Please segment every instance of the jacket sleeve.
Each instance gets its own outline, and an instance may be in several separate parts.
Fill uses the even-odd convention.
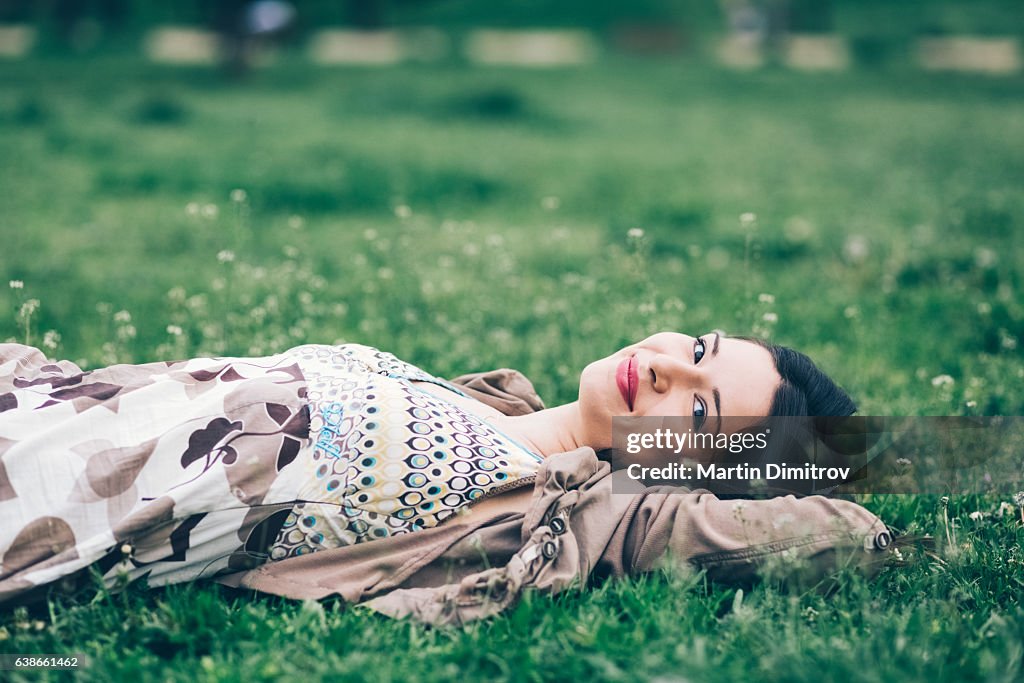
[[[643,573],[667,562],[684,563],[705,571],[712,580],[740,584],[766,579],[800,587],[814,586],[825,580],[838,570],[847,567],[872,575],[879,569],[892,543],[891,533],[878,517],[851,501],[814,496],[799,498],[789,496],[760,500],[723,500],[708,492],[642,494],[627,513],[627,523],[621,525],[605,550],[604,564],[623,573]]]
[[[506,565],[472,573],[457,582],[435,587],[400,589],[369,601],[366,606],[394,617],[410,617],[437,625],[460,624],[499,613],[512,605],[527,587],[552,594],[584,584],[595,576],[642,574],[668,563],[683,563],[706,571],[712,579],[732,583],[747,583],[760,578],[779,579],[790,586],[807,587],[822,583],[838,569],[848,566],[874,574],[892,542],[888,530],[876,516],[852,502],[816,496],[798,499],[792,496],[763,500],[723,500],[708,492],[661,488],[632,493],[614,493],[607,463],[599,463],[589,448],[550,457],[542,468],[532,503],[523,520],[523,545]]]

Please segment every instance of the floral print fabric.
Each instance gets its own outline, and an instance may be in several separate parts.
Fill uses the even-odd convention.
[[[73,586],[96,570],[108,587],[145,576],[151,586],[194,580],[250,569],[265,562],[326,548],[363,542],[436,525],[476,499],[534,474],[541,459],[453,404],[414,386],[413,381],[427,381],[458,389],[386,353],[362,345],[303,346],[281,354],[259,358],[207,358],[139,365],[120,365],[84,372],[69,361],[49,362],[39,350],[15,344],[0,344],[0,605],[61,579]]]
[[[39,350],[15,344],[0,344],[0,603],[63,577],[83,577],[86,568],[98,570],[109,587],[122,576],[131,581],[145,575],[153,586],[248,569],[265,561],[267,547],[293,504],[302,473],[298,465],[310,450],[306,383],[295,361],[284,354],[263,358],[217,358],[132,366],[118,365],[85,373],[70,362],[50,363]]]

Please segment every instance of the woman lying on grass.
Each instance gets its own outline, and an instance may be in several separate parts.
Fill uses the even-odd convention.
[[[891,538],[878,518],[851,502],[817,497],[724,501],[709,493],[656,490],[613,494],[609,466],[595,454],[611,446],[613,415],[691,417],[695,429],[721,429],[722,417],[793,415],[849,415],[856,409],[846,394],[801,354],[781,347],[711,333],[700,338],[662,332],[587,366],[581,376],[578,401],[546,409],[526,378],[511,369],[468,375],[446,382],[384,352],[361,345],[306,345],[263,358],[204,358],[82,371],[69,361],[50,362],[36,349],[11,343],[0,347],[0,605],[43,599],[50,589],[75,590],[95,575],[110,589],[145,576],[151,586],[204,579],[296,598],[340,597],[397,616],[409,615],[434,623],[457,623],[501,611],[529,586],[553,593],[600,576],[645,573],[665,562],[689,563],[724,581],[748,581],[779,558],[814,581],[844,563],[874,568]]]

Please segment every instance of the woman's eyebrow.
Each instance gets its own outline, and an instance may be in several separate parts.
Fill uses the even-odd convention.
[[[713,399],[715,404],[717,421],[715,434],[718,435],[721,431],[721,424],[722,420],[720,402],[720,393],[717,387],[714,387],[712,391]],[[715,337],[712,348],[711,355],[715,357],[718,353],[721,336],[719,332],[714,332]]]

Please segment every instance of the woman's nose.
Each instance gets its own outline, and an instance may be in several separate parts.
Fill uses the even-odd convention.
[[[659,354],[650,361],[650,369],[654,374],[654,390],[664,392],[671,390],[674,386],[681,385],[688,388],[700,386],[705,378],[702,370],[688,359],[682,359],[663,354]]]

